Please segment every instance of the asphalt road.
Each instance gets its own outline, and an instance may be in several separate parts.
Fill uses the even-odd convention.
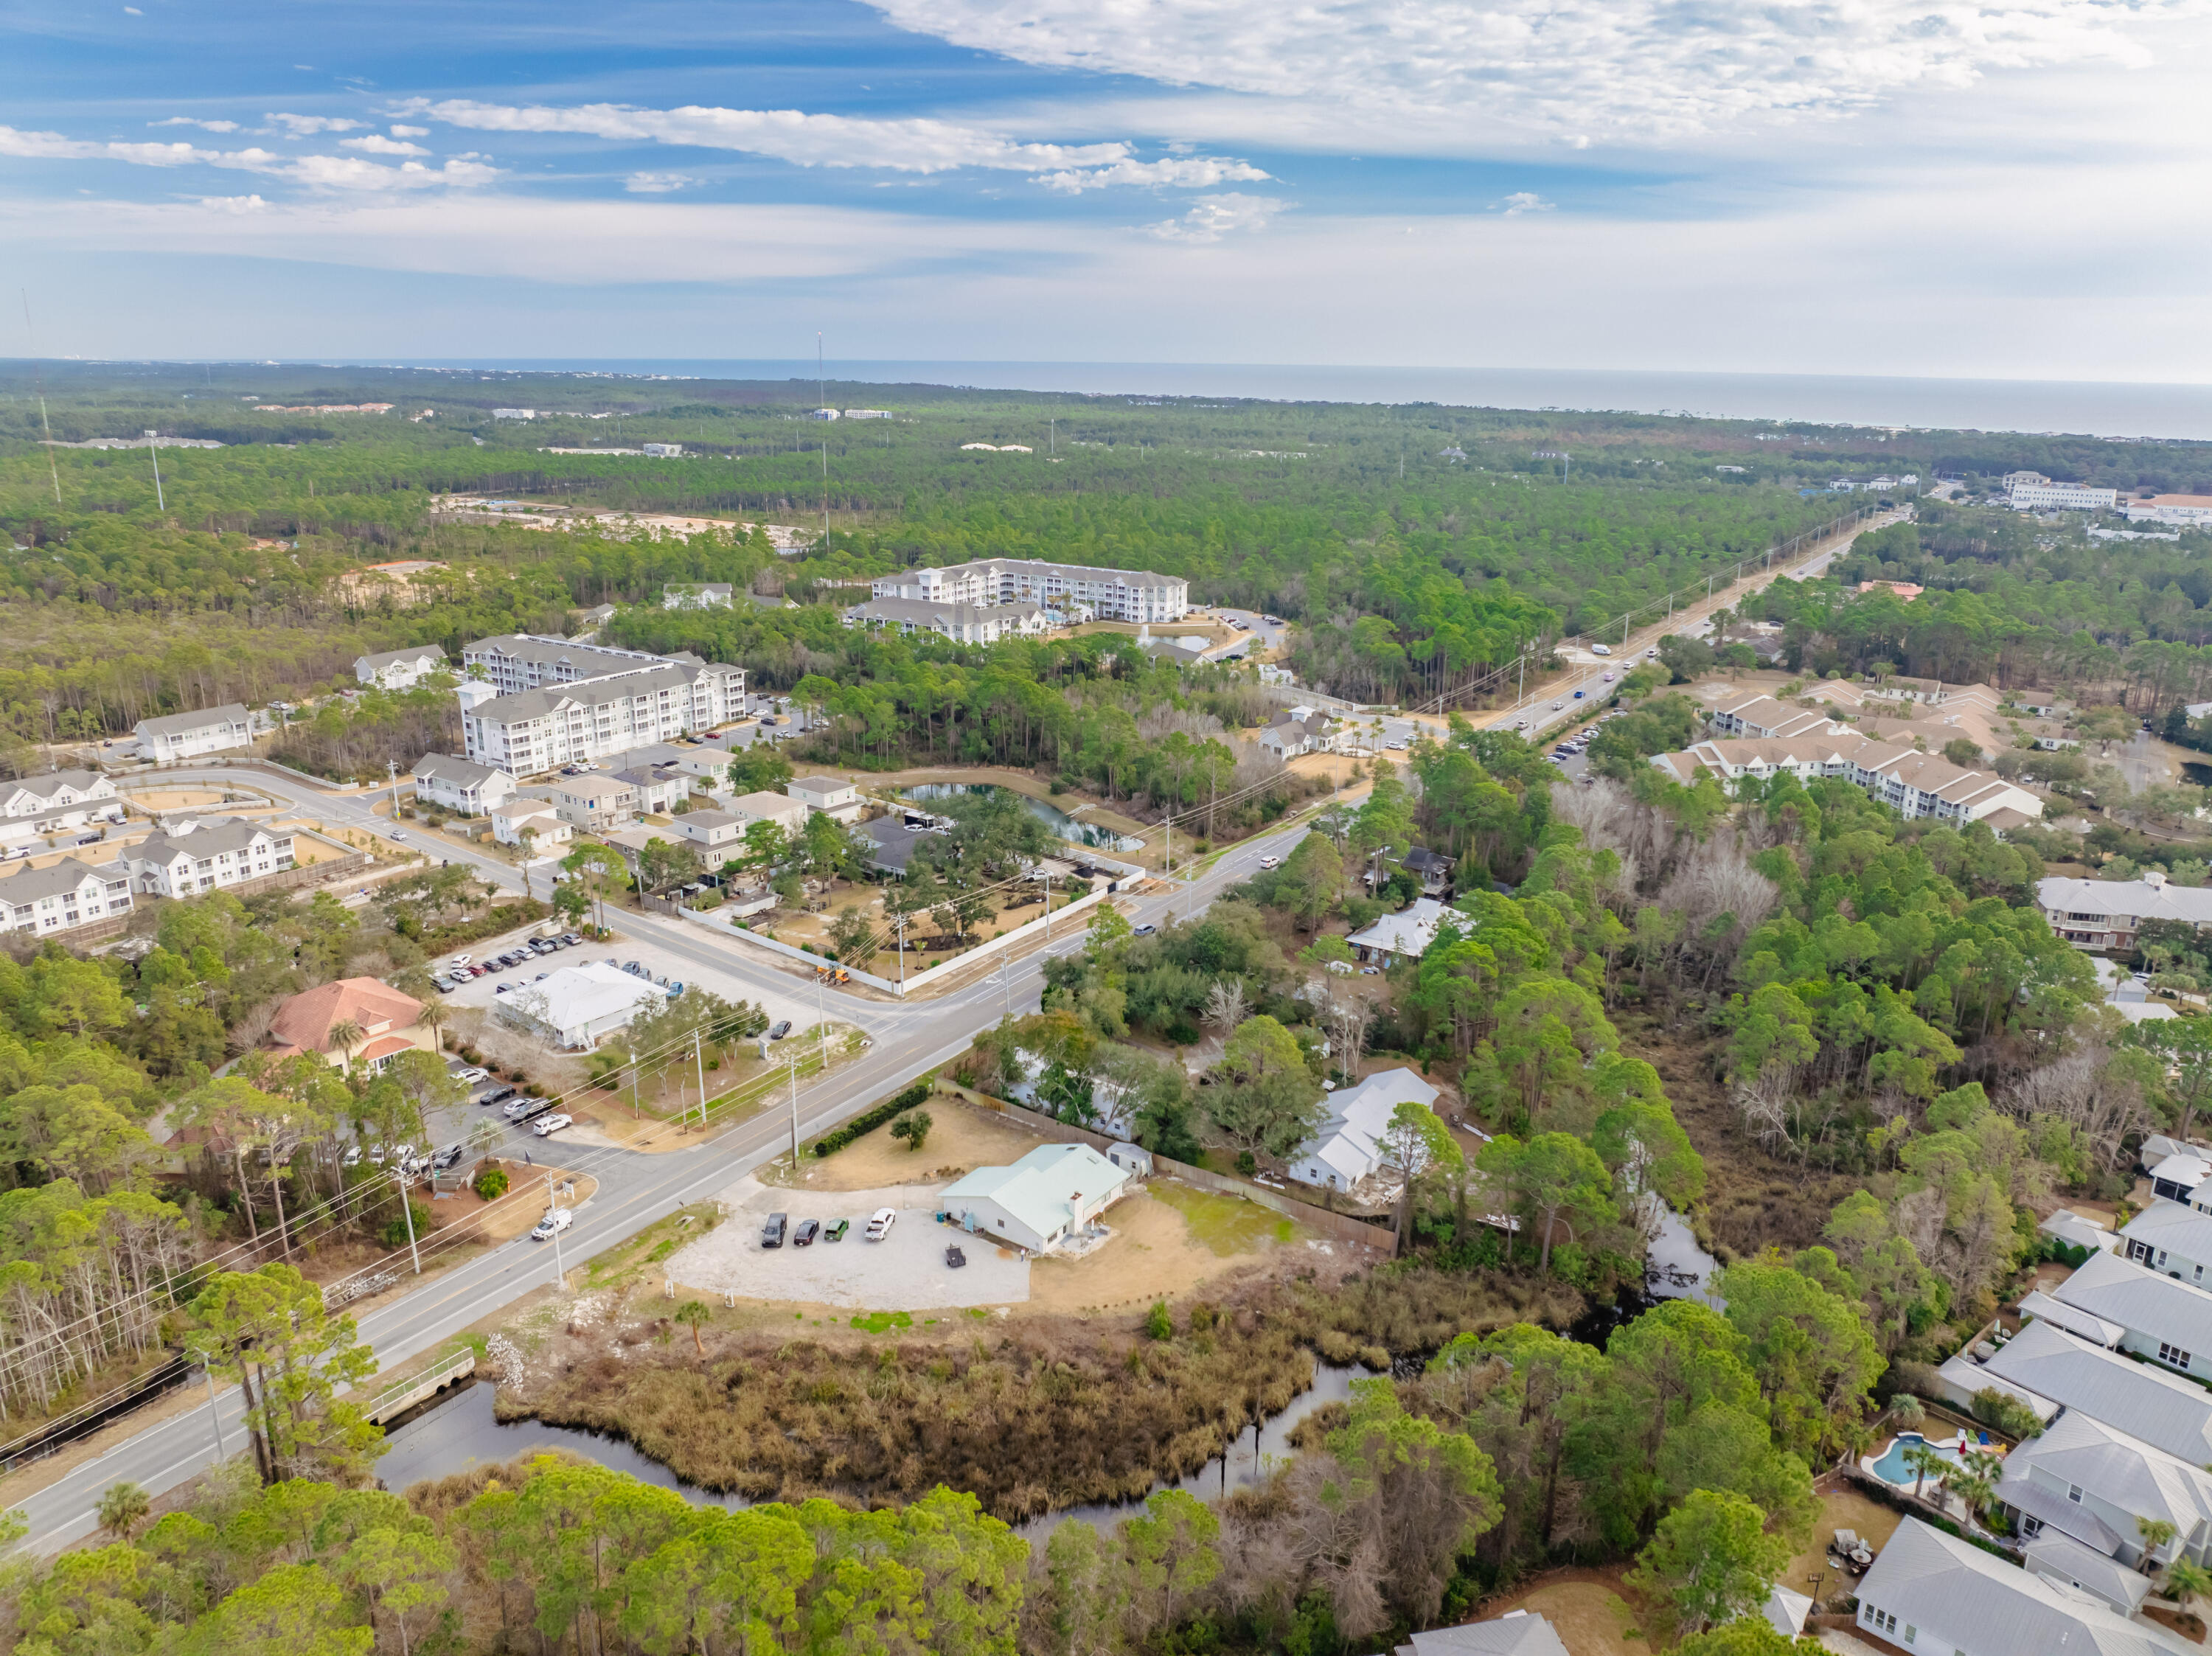
[[[833,1016],[866,1030],[875,1045],[860,1058],[798,1092],[799,1136],[813,1137],[962,1052],[1010,1006],[1017,1015],[1036,1009],[1042,985],[1042,951],[967,986],[922,1003],[887,1004],[833,994]],[[562,1155],[568,1163],[585,1162],[599,1184],[560,1242],[562,1264],[581,1263],[678,1206],[726,1185],[789,1149],[793,1130],[788,1109],[771,1109],[689,1149],[655,1156],[610,1149]],[[360,1317],[361,1333],[386,1369],[432,1348],[555,1279],[555,1248],[525,1238],[501,1246]],[[19,1503],[29,1521],[28,1548],[49,1554],[93,1533],[99,1494],[125,1479],[157,1495],[184,1482],[216,1459],[216,1435],[208,1406],[147,1428]],[[1133,921],[1156,924],[1200,912],[1224,886],[1250,877],[1265,854],[1285,855],[1305,830],[1301,825],[1253,839],[1224,853],[1202,877],[1174,891],[1128,902]],[[241,781],[312,809],[325,821],[367,828],[389,826],[369,810],[374,795],[325,794],[266,772],[227,769],[164,773],[165,779]],[[660,947],[787,994],[795,980],[672,921],[625,913],[623,929],[651,935]],[[520,890],[520,874],[501,860],[438,844],[434,853],[470,863],[501,886]],[[242,1403],[234,1387],[218,1395],[222,1443],[233,1454],[243,1452]],[[1080,925],[1049,947],[1056,955],[1082,946]]]

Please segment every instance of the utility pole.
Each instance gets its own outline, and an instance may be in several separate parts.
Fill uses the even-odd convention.
[[[396,761],[387,759],[388,776],[392,791],[392,818],[394,828],[398,826],[399,819],[399,798],[397,786]],[[528,879],[526,863],[526,895],[527,895]]]
[[[561,1228],[556,1223],[552,1233],[556,1264],[556,1286],[565,1286],[565,1273],[560,1240]],[[558,1213],[557,1198],[554,1190],[550,1170],[546,1173],[549,1206],[548,1212],[549,1217]]]
[[[218,1397],[213,1380],[210,1363],[204,1368],[204,1376],[208,1388],[211,1422],[215,1436],[216,1454],[214,1464],[219,1466],[227,1457],[221,1426]]]
[[[421,1269],[418,1247],[411,1218],[411,1204],[404,1168],[395,1168],[394,1175],[400,1196],[413,1265],[414,1274],[420,1276]]]
[[[154,477],[157,486],[157,506],[161,512],[166,513],[165,495],[158,464],[158,449],[155,442],[156,432],[152,429],[146,429],[144,434],[149,440],[149,456],[152,460]]]
[[[794,1180],[798,1174],[799,1150],[797,1076],[797,1060],[794,1053],[792,1059],[790,1067],[791,1094],[790,1098],[793,1167]]]
[[[1051,873],[1048,870],[1044,871],[1045,901],[1044,911],[1044,942],[1048,948],[1050,941],[1051,899],[1050,891]]]
[[[703,1132],[707,1125],[707,1094],[703,1079],[703,1063],[701,1033],[696,1028],[694,1034],[695,1052],[695,1069],[700,1092],[701,1126]]]
[[[903,951],[903,931],[906,916],[902,912],[895,916],[897,930],[897,952],[900,986],[902,993],[904,983]]]

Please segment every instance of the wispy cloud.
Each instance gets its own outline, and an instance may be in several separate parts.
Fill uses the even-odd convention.
[[[1123,183],[1207,187],[1222,182],[1262,180],[1269,175],[1242,161],[1194,158],[1145,162],[1135,160],[1132,145],[1119,141],[1074,145],[1022,142],[980,128],[931,118],[878,119],[785,110],[764,111],[693,106],[663,110],[612,104],[560,107],[416,99],[392,106],[391,113],[423,117],[471,130],[524,133],[562,133],[757,154],[801,166],[932,173],[969,167],[1030,173],[1055,190],[1071,191]]]
[[[376,134],[339,140],[341,147],[356,149],[367,154],[418,157],[429,155],[430,151],[418,144]]]
[[[428,136],[429,129],[425,127],[409,125],[394,123],[390,127],[391,133],[395,136],[404,138],[413,138]]]
[[[1229,192],[1200,197],[1182,216],[1146,226],[1149,234],[1160,240],[1199,244],[1217,242],[1233,234],[1259,231],[1290,204],[1279,199]]]
[[[240,123],[229,120],[209,120],[179,116],[148,123],[149,128],[194,127],[211,132],[224,134],[237,132],[240,129]]]
[[[283,129],[289,136],[299,137],[316,136],[323,133],[356,130],[368,124],[352,118],[307,116],[285,112],[270,112],[263,116],[265,121]]]
[[[158,167],[205,166],[284,178],[313,188],[381,191],[405,191],[441,186],[475,187],[490,183],[499,176],[499,168],[469,159],[453,160],[434,169],[410,161],[394,167],[350,156],[289,156],[256,147],[236,150],[217,150],[184,143],[131,143],[75,140],[57,133],[28,131],[0,125],[0,155],[51,161],[104,161]]]
[[[1504,216],[1512,217],[1528,213],[1549,212],[1556,209],[1556,203],[1547,201],[1535,192],[1529,191],[1515,192],[1492,204],[1492,209],[1502,210]]]
[[[664,194],[679,191],[699,181],[696,179],[675,173],[637,172],[630,174],[625,180],[624,188],[628,192],[636,194]]]
[[[2124,7],[2088,0],[1856,0],[1843,5],[1776,5],[1759,0],[1486,0],[1478,8],[1460,0],[1317,0],[1290,6],[1262,0],[869,0],[900,27],[1025,63],[1280,99],[1310,100],[1533,128],[1571,144],[1596,133],[1614,143],[1665,141],[1759,117],[1850,113],[1912,85],[1962,86],[1992,70],[2105,61],[2141,64],[2148,55],[2137,33],[2154,21],[2198,13],[2198,0],[2143,0]]]

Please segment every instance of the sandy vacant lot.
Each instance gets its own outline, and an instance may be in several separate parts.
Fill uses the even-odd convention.
[[[1619,1571],[1575,1569],[1547,1575],[1533,1588],[1483,1604],[1480,1620],[1492,1621],[1513,1610],[1523,1610],[1546,1617],[1571,1656],[1650,1656],[1653,1647],[1641,1628],[1638,1611],[1623,1597]]]
[[[1813,1543],[1808,1550],[1792,1560],[1780,1582],[1798,1592],[1813,1594],[1818,1584],[1821,1598],[1832,1598],[1844,1590],[1833,1568],[1826,1563],[1825,1550],[1837,1528],[1853,1529],[1879,1553],[1902,1520],[1899,1513],[1869,1499],[1848,1484],[1821,1489],[1822,1506],[1815,1520]]]
[[[801,1185],[807,1190],[853,1191],[923,1183],[943,1186],[977,1167],[1007,1164],[1048,1141],[1016,1125],[1012,1118],[998,1119],[975,1110],[953,1097],[939,1095],[921,1107],[932,1116],[933,1126],[921,1151],[911,1151],[904,1141],[890,1137],[888,1123],[829,1157],[808,1157]]]
[[[1068,1313],[1141,1307],[1158,1299],[1184,1295],[1230,1271],[1255,1264],[1276,1248],[1301,1246],[1323,1251],[1333,1245],[1313,1238],[1285,1216],[1239,1198],[1199,1192],[1171,1180],[1154,1180],[1143,1192],[1115,1204],[1104,1217],[1116,1234],[1094,1253],[1077,1260],[1039,1259],[1031,1271],[1030,1307],[1038,1313]]]

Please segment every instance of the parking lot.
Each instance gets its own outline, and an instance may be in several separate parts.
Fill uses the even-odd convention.
[[[623,965],[635,959],[655,980],[665,977],[733,1001],[750,1000],[759,1004],[772,1021],[790,1020],[796,1030],[809,1028],[818,1021],[817,1001],[802,981],[794,980],[789,992],[763,991],[660,946],[654,939],[623,934],[619,916],[611,917],[618,939],[610,943],[585,943],[504,972],[470,980],[446,998],[449,1006],[488,1008],[504,998],[498,987],[507,985],[507,994],[557,968],[596,961]],[[462,950],[478,961],[485,961],[521,943],[532,929],[526,928],[466,946]],[[705,927],[689,928],[704,942],[714,936]],[[434,963],[441,968],[455,956],[447,952]],[[716,943],[715,948],[736,948],[734,943]]]
[[[665,1270],[680,1291],[694,1290],[749,1299],[823,1304],[855,1310],[918,1311],[1024,1303],[1030,1298],[1030,1263],[989,1240],[937,1223],[932,1216],[941,1185],[905,1185],[875,1191],[818,1192],[769,1186],[748,1177],[720,1193],[719,1199],[730,1216],[722,1225],[673,1255]],[[763,1222],[774,1211],[789,1214],[793,1230],[801,1219],[850,1219],[853,1228],[842,1241],[764,1249],[759,1245]],[[890,1206],[899,1216],[885,1240],[869,1243],[861,1234],[871,1212]],[[968,1264],[958,1270],[946,1265],[945,1250],[955,1243],[963,1250]]]

